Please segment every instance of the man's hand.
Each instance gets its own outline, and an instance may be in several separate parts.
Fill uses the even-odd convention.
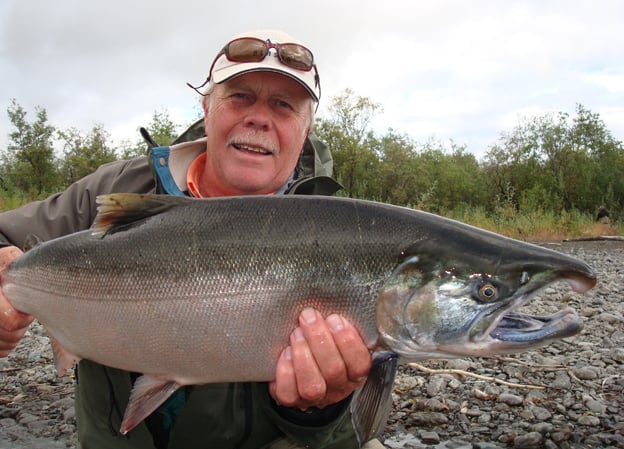
[[[0,357],[7,357],[11,351],[15,348],[25,333],[29,325],[33,321],[33,317],[18,311],[11,306],[0,288]],[[23,254],[19,248],[12,246],[0,248],[0,272],[6,267],[16,258]]]
[[[290,337],[290,344],[281,354],[276,367],[276,378],[269,386],[272,397],[278,404],[288,407],[296,407],[302,410],[312,407],[322,408],[340,401],[347,397],[364,382],[371,366],[371,357],[368,349],[355,327],[338,315],[331,315],[324,319],[315,309],[304,309],[299,318],[299,327],[294,330]]]

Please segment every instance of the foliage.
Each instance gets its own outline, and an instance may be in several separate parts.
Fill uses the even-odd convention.
[[[181,126],[173,122],[167,110],[155,111],[152,116],[150,123],[145,127],[154,142],[161,146],[168,145],[173,142],[180,132]],[[150,146],[140,135],[133,144],[127,143],[122,146],[120,153],[122,159],[127,159],[148,154]]]
[[[65,184],[68,185],[91,173],[101,165],[105,163],[113,161],[117,159],[115,151],[108,142],[110,138],[109,134],[103,129],[102,125],[95,125],[89,133],[84,136],[76,129],[70,129],[66,131],[59,131],[59,137],[64,143],[64,158],[61,164],[61,171]]]
[[[498,195],[504,195],[509,188],[513,189],[513,195],[510,199],[517,210],[528,207],[541,207],[555,211],[577,209],[590,214],[600,205],[607,205],[613,211],[621,212],[624,208],[624,181],[621,175],[624,165],[624,148],[622,143],[614,139],[598,115],[590,112],[581,105],[577,105],[576,116],[572,118],[566,113],[548,114],[526,120],[508,134],[503,134],[499,142],[491,147],[487,153],[484,167],[490,187]]]
[[[7,111],[10,121],[14,128],[9,135],[10,140],[8,146],[2,155],[1,184],[5,190],[23,192],[27,198],[37,198],[58,188],[61,184],[57,169],[57,161],[54,155],[53,141],[54,127],[47,122],[47,114],[44,108],[36,108],[36,119],[32,122],[28,122],[26,118],[27,113],[13,98]]]
[[[356,95],[348,89],[334,99],[330,109],[332,116],[328,119],[319,119],[315,132],[328,143],[333,152],[336,178],[345,186],[347,196],[371,199],[401,205],[418,207],[436,212],[448,208],[460,202],[475,204],[484,199],[485,182],[479,174],[481,169],[475,156],[466,152],[464,147],[452,143],[448,149],[438,142],[429,142],[420,146],[408,137],[392,130],[378,138],[368,127],[375,113],[381,109],[379,105]]]
[[[620,232],[622,226],[617,218],[624,210],[624,145],[614,138],[598,115],[578,104],[574,115],[561,112],[524,119],[487,149],[484,159],[480,161],[463,146],[451,141],[447,143],[432,140],[421,143],[391,128],[381,135],[371,129],[372,119],[383,109],[380,105],[347,89],[331,100],[328,117],[317,117],[314,132],[330,146],[334,159],[334,175],[345,187],[344,195],[418,208],[450,217],[517,238],[558,238],[595,233],[611,234]],[[95,170],[99,165],[116,159],[145,155],[149,145],[141,138],[115,146],[103,125],[95,125],[86,135],[77,129],[60,130],[48,123],[46,110],[36,106],[34,119],[28,122],[26,111],[13,99],[7,111],[12,127],[7,148],[0,150],[0,207],[7,209],[57,191]],[[146,128],[158,144],[165,145],[175,140],[182,126],[173,122],[166,110],[155,112]],[[598,206],[606,206],[615,220],[611,226],[596,224],[594,219]]]
[[[376,163],[378,162],[371,144],[372,135],[368,129],[370,122],[381,106],[367,98],[355,95],[352,90],[346,89],[342,94],[332,98],[329,108],[331,112],[331,118],[318,120],[315,126],[315,131],[320,138],[326,141],[332,150],[334,161],[334,171],[337,178],[346,188],[347,194],[351,197],[362,197],[371,196],[374,190],[368,182],[367,173],[374,173],[377,169]]]

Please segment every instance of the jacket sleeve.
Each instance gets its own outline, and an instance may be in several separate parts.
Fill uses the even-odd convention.
[[[155,185],[147,157],[113,162],[101,166],[93,173],[72,184],[64,191],[53,195],[44,200],[32,202],[14,210],[0,213],[0,246],[13,245],[22,248],[28,240],[45,241],[67,234],[87,229],[91,226],[97,212],[96,196],[103,194],[116,192],[131,193],[145,193],[151,191]]]
[[[309,416],[294,416],[299,411],[277,406],[271,397],[266,383],[254,383],[254,388],[256,389],[255,396],[260,399],[265,412],[277,427],[292,440],[305,447],[313,449],[355,449],[359,446],[351,420],[350,405],[350,398],[344,400],[325,409],[311,412]]]

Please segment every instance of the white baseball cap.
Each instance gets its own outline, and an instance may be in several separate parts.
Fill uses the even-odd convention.
[[[269,71],[278,73],[288,76],[301,84],[309,93],[315,102],[319,101],[321,92],[319,75],[310,50],[299,41],[283,32],[275,30],[258,30],[237,35],[218,53],[213,63],[209,76],[211,81],[218,84],[243,74],[256,71]],[[254,59],[250,62],[245,62],[245,58]]]

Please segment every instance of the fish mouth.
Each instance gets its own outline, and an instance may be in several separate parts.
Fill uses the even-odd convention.
[[[520,312],[518,309],[531,301],[536,293],[552,282],[546,282],[537,288],[525,292],[517,298],[514,304],[498,314],[485,334],[497,344],[499,350],[506,348],[510,351],[542,345],[550,341],[573,336],[580,332],[583,327],[581,319],[575,310],[569,306],[557,312],[547,315],[534,315]],[[593,273],[580,274],[576,273],[559,273],[556,279],[566,281],[576,293],[584,293],[594,287],[596,283],[596,279]]]
[[[581,331],[582,327],[582,323],[580,318],[574,309],[569,306],[564,309],[551,315],[543,316],[532,315],[511,311],[502,316],[494,329],[489,335],[493,339],[510,344],[534,344],[538,342],[569,337],[574,335]]]

